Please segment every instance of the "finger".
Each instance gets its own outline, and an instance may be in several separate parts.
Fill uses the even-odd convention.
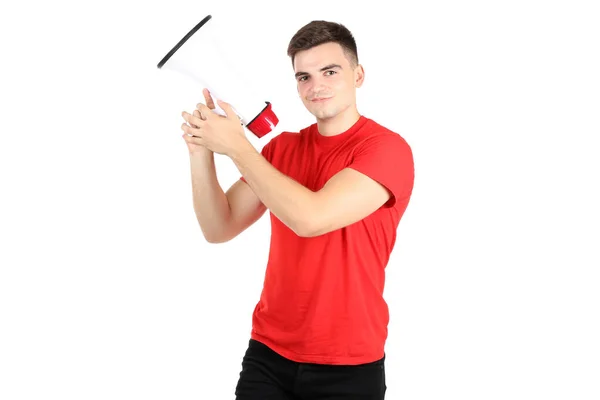
[[[194,110],[193,114],[195,117],[203,120],[204,119],[199,110]],[[198,126],[194,126],[195,128],[199,128]]]
[[[192,126],[196,129],[198,129],[202,128],[203,123],[203,119],[198,115],[189,114],[189,113],[184,111],[183,113],[182,111],[182,116],[186,122]],[[201,114],[200,112],[197,113]]]
[[[197,109],[203,117],[203,120],[207,120],[213,116],[214,115],[218,115],[207,106],[201,103],[200,103],[198,104],[197,105]]]
[[[217,100],[218,104],[225,113],[228,119],[232,119],[239,120],[239,118],[235,112],[230,104],[224,101],[220,100]]]
[[[181,128],[186,135],[190,135],[198,137],[201,135],[201,129],[190,127],[187,123],[183,123],[181,126]]]
[[[204,146],[204,141],[201,137],[191,136],[185,134],[181,136],[184,138],[184,139],[186,143],[196,145]]]
[[[210,93],[208,89],[206,88],[203,89],[203,93],[205,100],[206,104],[208,108],[213,110],[216,108],[214,102]]]
[[[202,119],[202,118],[198,110],[195,110],[192,115],[198,118]],[[192,123],[188,123],[192,128],[198,129],[200,128],[196,125]]]

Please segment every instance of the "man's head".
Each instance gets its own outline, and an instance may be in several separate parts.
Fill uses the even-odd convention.
[[[358,62],[357,47],[355,41],[350,31],[341,24],[325,21],[312,21],[300,29],[292,38],[288,47],[288,54],[291,59],[297,82],[298,92],[307,109],[318,119],[323,120],[332,118],[349,109],[356,109],[356,88],[361,87],[364,77],[364,69]]]

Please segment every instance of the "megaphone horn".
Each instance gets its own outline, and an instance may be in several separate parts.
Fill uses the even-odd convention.
[[[228,49],[220,43],[217,24],[212,20],[212,16],[208,15],[204,18],[181,39],[165,56],[156,66],[160,69],[168,69],[199,82],[210,91],[211,95],[215,100],[219,99],[226,101],[232,106],[246,128],[259,138],[269,134],[279,121],[269,101],[260,100],[257,89],[251,86],[250,80],[234,67],[234,63],[228,53],[233,46]],[[224,115],[224,111],[217,106],[215,101],[216,110],[219,114]]]

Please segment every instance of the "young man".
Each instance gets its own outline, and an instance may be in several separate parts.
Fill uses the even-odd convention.
[[[210,94],[204,90],[205,102],[192,114],[184,112],[182,128],[190,155],[195,212],[205,238],[212,243],[221,243],[236,237],[269,210],[272,230],[270,252],[262,294],[253,314],[251,336],[236,389],[237,400],[322,399],[383,399],[385,394],[384,345],[387,337],[388,309],[383,296],[386,266],[396,239],[396,229],[412,195],[414,170],[411,148],[402,137],[359,113],[356,104],[356,90],[364,81],[364,69],[358,62],[355,39],[343,25],[325,21],[313,21],[300,29],[291,39],[288,50],[297,82],[298,92],[305,106],[316,118],[316,123],[297,132],[283,132],[270,141],[259,154],[248,140],[238,118],[227,103],[218,102],[228,116],[216,115]],[[215,171],[213,152],[228,155],[243,175],[225,194],[219,185]]]

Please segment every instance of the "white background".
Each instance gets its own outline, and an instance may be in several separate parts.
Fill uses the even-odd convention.
[[[600,132],[600,15],[588,1],[419,1],[390,3],[382,1],[350,2],[318,1],[180,2],[4,2],[0,11],[1,70],[0,167],[0,399],[35,399],[232,399],[250,332],[252,312],[262,288],[270,230],[267,215],[228,244],[206,244],[193,213],[188,153],[181,135],[181,110],[191,111],[201,98],[200,88],[182,82],[155,67],[169,49],[208,13],[230,25],[222,39],[232,41],[240,67],[268,96],[281,120],[275,132],[261,140],[250,139],[259,149],[281,130],[297,130],[314,122],[298,98],[286,47],[294,31],[315,18],[343,22],[355,35],[367,80],[358,93],[360,112],[404,136],[414,151],[416,174],[413,196],[398,231],[398,241],[389,264],[385,296],[392,311],[387,351],[387,399],[600,399],[599,186],[598,136]],[[217,155],[219,178],[225,189],[240,177],[231,160]]]

